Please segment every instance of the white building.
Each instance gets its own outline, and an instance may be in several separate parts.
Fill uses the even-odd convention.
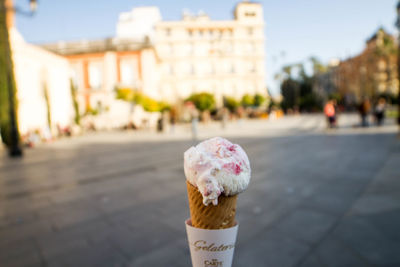
[[[123,39],[132,39],[138,41],[143,41],[147,37],[153,41],[155,34],[154,25],[162,20],[161,13],[157,7],[137,7],[139,8],[134,8],[129,12],[124,12],[120,14],[116,29],[117,37]]]
[[[78,98],[82,113],[92,108],[99,108],[105,111],[100,120],[109,127],[119,127],[132,120],[132,107],[128,103],[115,100],[115,88],[120,87],[136,89],[148,96],[174,104],[184,100],[193,93],[204,92],[214,93],[220,106],[224,96],[233,96],[239,100],[244,94],[267,94],[265,87],[264,22],[262,5],[244,0],[235,6],[233,19],[224,21],[211,20],[204,12],[194,16],[185,11],[181,21],[163,21],[159,9],[155,7],[138,7],[129,12],[121,13],[117,25],[117,37],[95,41],[61,42],[40,47],[26,43],[14,27],[13,15],[8,17],[17,88],[19,126],[22,135],[37,130],[44,131],[73,124],[74,112],[72,102],[70,83],[71,78],[78,88]],[[137,121],[143,121],[142,116]]]
[[[69,62],[70,71],[64,71],[72,78],[78,89],[78,97],[82,114],[94,109],[102,111],[102,116],[97,116],[98,120],[110,127],[119,127],[131,119],[130,104],[115,99],[115,88],[129,88],[137,90],[150,97],[174,104],[179,103],[193,93],[208,92],[216,96],[217,103],[220,107],[224,96],[233,96],[238,100],[245,94],[253,95],[257,93],[266,95],[264,41],[264,22],[262,5],[246,1],[236,5],[233,19],[224,21],[211,20],[206,14],[191,15],[186,12],[180,21],[163,21],[159,9],[155,7],[139,7],[120,14],[116,28],[117,36],[109,39],[71,42],[60,42],[42,46],[46,49],[54,52]]]
[[[86,41],[66,42],[44,45],[45,48],[65,57],[69,62],[71,70],[71,77],[78,90],[78,100],[81,114],[91,111],[95,111],[99,114],[93,118],[93,122],[97,128],[115,128],[123,126],[134,120],[137,127],[142,125],[137,121],[152,121],[151,125],[155,125],[156,117],[151,114],[147,114],[143,113],[142,119],[134,119],[131,104],[121,100],[116,100],[115,88],[126,88],[139,90],[144,94],[153,98],[158,98],[155,88],[157,87],[159,74],[157,72],[157,60],[155,56],[154,48],[147,42],[139,42],[132,39],[110,38],[109,39]]]
[[[157,7],[146,7],[134,8],[131,12],[121,14],[117,26],[117,38],[133,38],[137,40],[150,40],[155,48],[156,56],[159,60],[158,65],[153,67],[160,76],[150,78],[159,81],[154,89],[154,94],[171,103],[175,103],[188,97],[193,93],[204,92],[209,92],[214,94],[220,105],[224,96],[232,96],[238,99],[245,94],[267,94],[265,80],[264,27],[263,10],[260,4],[246,1],[240,3],[235,7],[233,20],[221,21],[211,20],[204,12],[194,16],[185,12],[181,21],[162,21],[160,13]]]
[[[26,43],[22,37],[14,27],[10,27],[10,42],[12,50],[15,77],[17,89],[18,113],[19,129],[22,136],[30,132],[39,131],[45,135],[58,127],[62,128],[70,125],[73,120],[74,112],[72,106],[69,82],[70,76],[70,66],[68,60],[64,58],[39,47]],[[50,123],[49,125],[48,114],[50,117]]]

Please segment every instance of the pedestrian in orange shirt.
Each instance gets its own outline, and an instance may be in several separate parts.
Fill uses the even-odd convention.
[[[324,108],[324,113],[327,118],[328,123],[328,127],[331,128],[335,127],[336,120],[336,116],[335,108],[334,104],[332,100],[329,100],[326,104]]]

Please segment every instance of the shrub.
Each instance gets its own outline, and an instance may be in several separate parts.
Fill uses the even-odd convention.
[[[158,102],[160,111],[162,112],[166,111],[170,111],[171,109],[171,105],[166,102],[162,101],[160,102]]]
[[[198,110],[202,112],[208,110],[208,111],[212,111],[215,107],[215,100],[213,95],[212,94],[203,92],[204,93],[193,94],[188,98],[185,100],[188,101],[194,102],[193,103]]]
[[[254,105],[254,97],[248,94],[246,94],[242,97],[241,101],[241,105],[244,107],[250,107]]]
[[[238,102],[235,98],[231,97],[224,97],[224,107],[225,107],[231,112],[235,112],[240,105],[239,100]]]
[[[116,91],[116,99],[118,99],[126,101],[134,101],[135,91],[129,88],[117,88]]]
[[[152,112],[162,112],[170,109],[170,105],[167,103],[162,101],[160,102],[140,92],[127,88],[118,88],[120,89],[116,89],[116,98],[122,100],[130,102],[134,102],[137,104],[142,106],[145,111]]]
[[[260,94],[256,94],[254,97],[254,106],[257,107],[261,106],[263,104],[265,104],[263,103],[267,100],[266,97]]]
[[[81,117],[79,109],[79,103],[77,99],[77,90],[71,78],[70,83],[70,90],[72,101],[74,111],[75,115],[74,118],[75,124],[80,125],[80,123]]]
[[[91,108],[91,107],[86,111],[85,115],[89,115],[96,116],[100,114],[100,110],[97,108]]]
[[[314,111],[321,111],[322,109],[322,103],[321,101],[316,94],[312,93],[311,94],[307,94],[306,96],[300,98],[299,103],[300,101],[300,107],[301,111],[309,111],[307,112]]]
[[[281,108],[281,104],[273,99],[272,98],[269,104],[269,109],[275,108],[279,109]]]

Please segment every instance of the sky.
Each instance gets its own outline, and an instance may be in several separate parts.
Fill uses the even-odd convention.
[[[273,94],[279,94],[279,83],[274,78],[284,65],[295,63],[304,62],[311,56],[315,56],[326,64],[333,58],[344,59],[361,52],[365,45],[365,41],[382,25],[389,33],[397,33],[394,24],[396,17],[396,0],[265,0],[257,1],[263,5],[264,11],[266,46],[266,85]],[[233,9],[238,0],[198,0],[194,1],[174,0],[84,0],[39,0],[38,10],[34,17],[17,16],[17,26],[26,41],[33,43],[46,43],[64,40],[98,39],[116,36],[116,25],[119,13],[128,11],[137,6],[159,6],[164,20],[180,20],[183,9],[188,9],[194,13],[203,10],[213,19],[218,20],[231,19]],[[28,8],[28,0],[14,0],[21,9]]]

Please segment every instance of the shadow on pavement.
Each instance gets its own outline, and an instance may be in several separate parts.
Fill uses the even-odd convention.
[[[0,266],[190,266],[190,258],[183,221],[189,216],[183,170],[183,152],[194,142],[187,140],[183,141],[153,142],[94,143],[62,148],[47,146],[28,151],[23,159],[16,161],[5,159],[0,165]],[[277,137],[230,138],[248,152],[252,167],[252,180],[248,190],[239,196],[238,205],[239,236],[233,266],[367,266],[395,266],[400,264],[400,257],[396,250],[400,247],[400,238],[397,227],[400,223],[400,174],[399,170],[400,158],[399,144],[393,133],[317,134],[316,133]]]

